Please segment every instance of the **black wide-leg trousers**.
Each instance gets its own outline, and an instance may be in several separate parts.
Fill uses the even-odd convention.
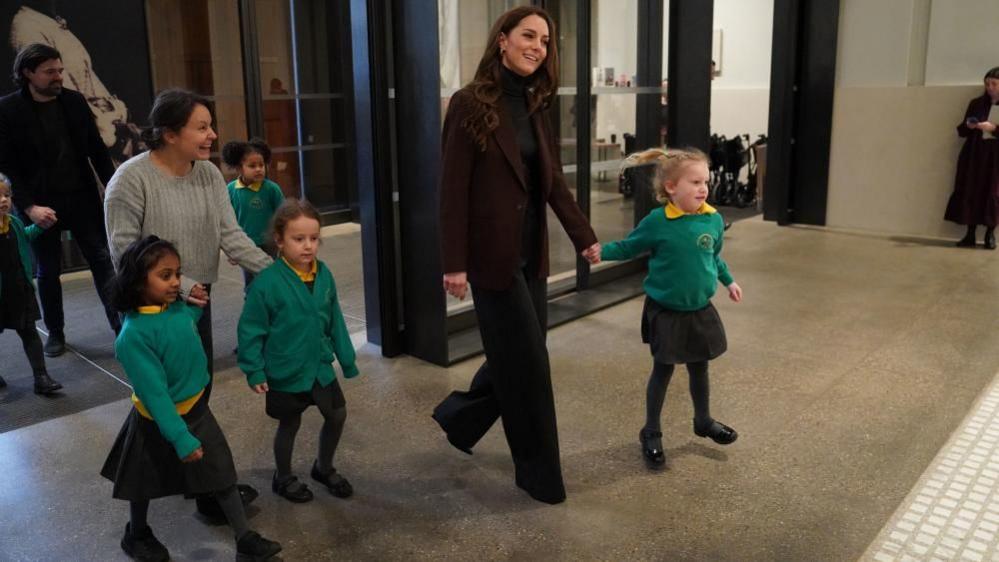
[[[447,433],[453,444],[470,450],[500,417],[516,469],[516,484],[540,501],[557,504],[565,499],[565,491],[561,473],[556,418],[546,342],[547,312],[546,280],[519,270],[510,288],[500,291],[471,287],[486,359],[472,380],[469,390],[452,392],[434,411],[434,417]]]

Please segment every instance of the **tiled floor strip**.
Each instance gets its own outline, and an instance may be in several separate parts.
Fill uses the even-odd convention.
[[[943,561],[999,562],[999,445],[999,376],[998,374],[959,428],[951,437],[909,495],[861,559],[864,561],[890,562]]]

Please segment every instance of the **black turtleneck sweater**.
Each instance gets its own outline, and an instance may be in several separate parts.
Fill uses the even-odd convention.
[[[543,211],[539,186],[540,158],[538,140],[535,135],[527,105],[526,88],[527,78],[517,74],[503,66],[501,72],[502,102],[514,125],[517,144],[519,149],[523,168],[520,172],[525,181],[528,193],[528,202],[524,211],[525,217],[521,243],[521,268],[530,265],[535,268],[537,262],[537,249],[540,245],[538,239],[540,235],[540,216]]]

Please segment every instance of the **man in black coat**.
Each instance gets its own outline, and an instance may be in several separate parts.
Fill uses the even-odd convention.
[[[44,321],[50,333],[44,348],[45,355],[52,357],[62,354],[65,348],[63,304],[60,279],[62,254],[61,231],[68,230],[78,245],[92,272],[95,286],[103,303],[109,323],[115,332],[120,331],[120,318],[107,304],[106,287],[113,274],[103,216],[102,197],[95,175],[105,184],[111,179],[114,167],[108,151],[101,138],[87,101],[81,93],[63,87],[63,66],[60,53],[50,46],[36,43],[23,48],[14,59],[13,79],[19,90],[0,98],[0,170],[12,179],[13,203],[22,217],[49,230],[32,243],[38,267],[38,285]]]

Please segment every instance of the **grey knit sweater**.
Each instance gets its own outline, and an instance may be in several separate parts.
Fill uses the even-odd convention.
[[[172,177],[156,167],[149,157],[149,151],[129,159],[119,167],[108,184],[105,199],[105,219],[111,253],[116,267],[125,248],[132,242],[148,235],[154,235],[174,243],[180,252],[183,273],[182,288],[185,293],[197,282],[204,284],[217,282],[220,250],[247,269],[257,273],[271,264],[271,258],[258,248],[239,226],[229,199],[226,183],[218,167],[207,161],[195,161],[192,170],[184,177]]]

